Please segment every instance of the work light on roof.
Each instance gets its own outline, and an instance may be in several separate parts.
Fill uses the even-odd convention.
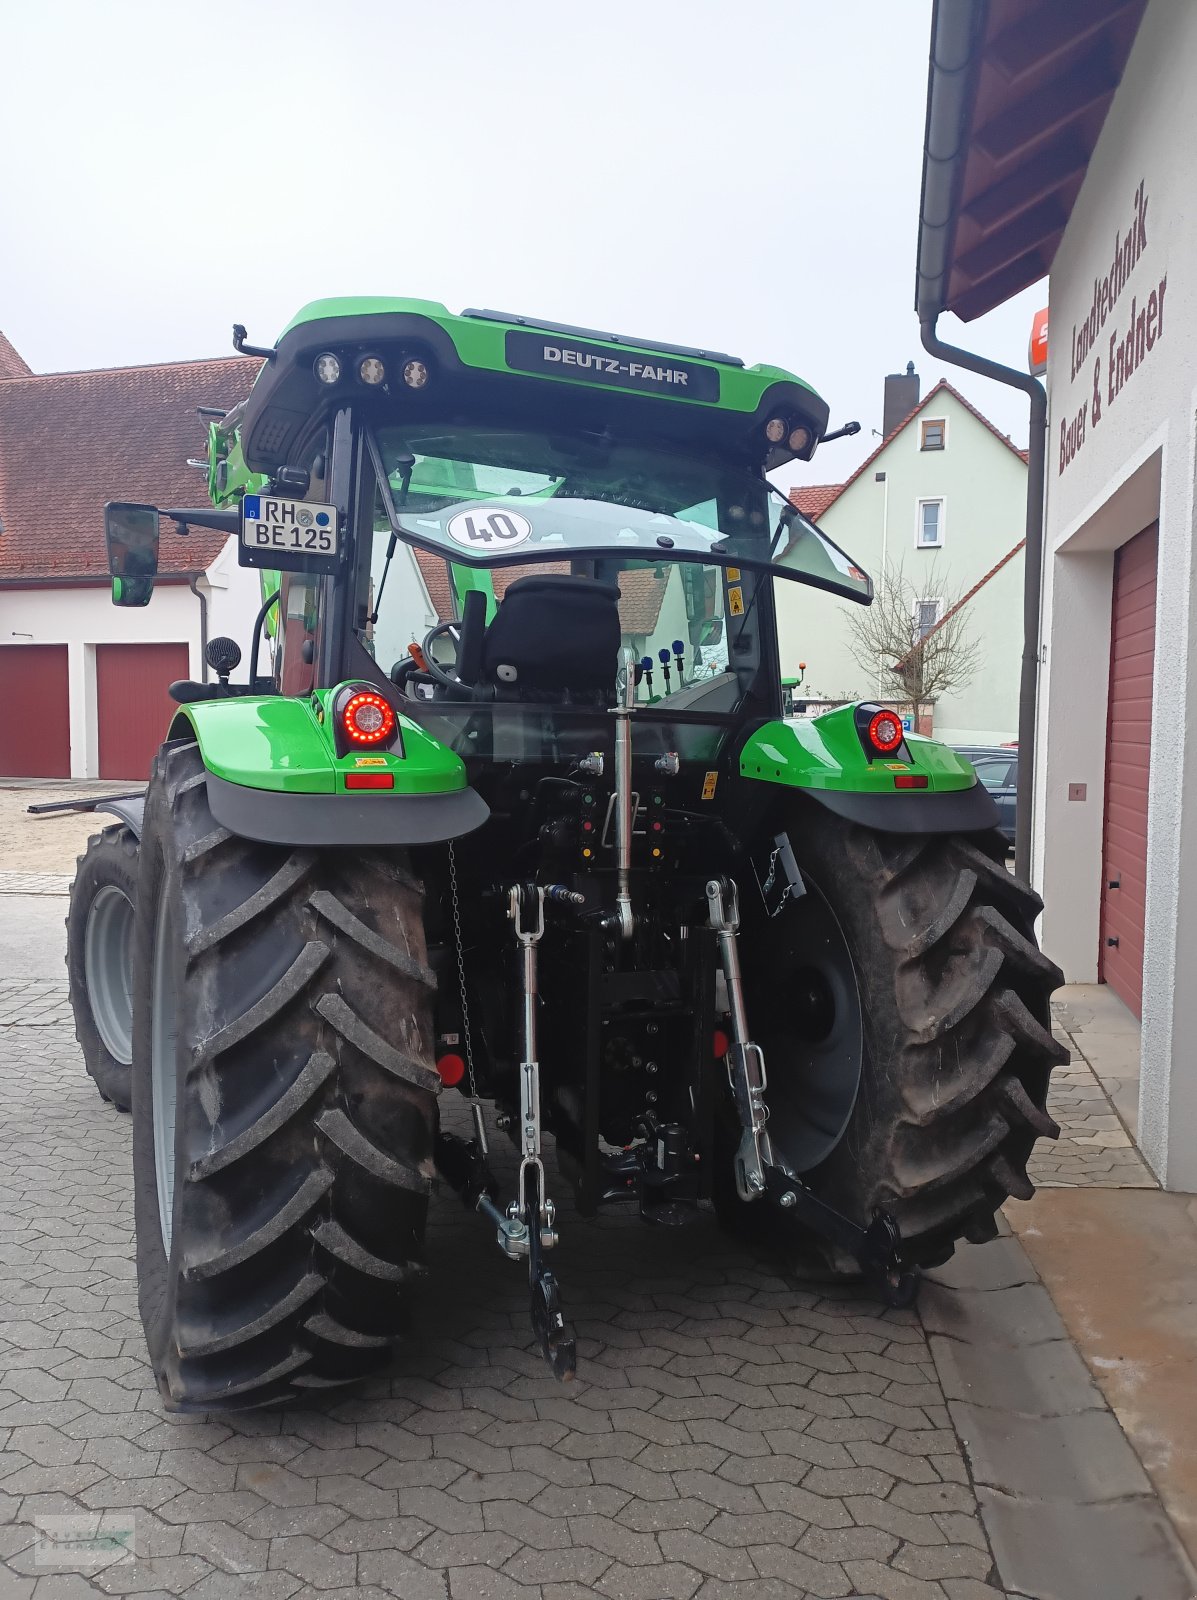
[[[787,426],[783,418],[773,417],[765,425],[765,436],[770,443],[777,444],[782,442],[786,435]]]
[[[791,431],[788,438],[788,447],[796,453],[800,452],[808,446],[811,440],[810,430],[804,426],[798,426]]]
[[[313,368],[315,375],[320,382],[327,385],[335,385],[341,378],[341,365],[337,356],[330,352],[324,352],[317,357]]]
[[[412,359],[406,362],[402,370],[403,381],[409,387],[415,389],[423,388],[428,382],[429,378],[428,368],[425,363],[418,359]]]
[[[376,356],[368,355],[361,359],[358,366],[358,375],[362,382],[371,386],[381,385],[385,381],[386,371],[383,361]]]

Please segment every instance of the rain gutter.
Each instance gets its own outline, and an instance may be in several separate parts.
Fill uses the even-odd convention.
[[[1034,377],[943,341],[937,334],[937,322],[945,307],[960,160],[967,140],[967,120],[988,14],[988,4],[962,5],[956,0],[935,0],[932,19],[927,112],[917,258],[916,303],[923,347],[937,359],[1026,392],[1029,398],[1028,468],[1023,606],[1023,638],[1018,721],[1019,756],[1016,798],[1015,871],[1020,878],[1030,879],[1042,583],[1047,398],[1044,386]]]

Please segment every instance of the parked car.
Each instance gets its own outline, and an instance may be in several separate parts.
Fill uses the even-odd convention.
[[[1018,746],[955,746],[956,751],[972,763],[982,784],[992,795],[999,811],[999,826],[1009,846],[1013,848],[1015,840],[1016,794],[1018,767]]]

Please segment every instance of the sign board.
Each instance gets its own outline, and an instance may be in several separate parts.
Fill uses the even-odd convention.
[[[1028,367],[1031,374],[1037,376],[1043,375],[1047,371],[1049,310],[1045,307],[1036,313],[1033,320],[1028,352]]]
[[[902,716],[901,720],[903,731],[908,733],[914,731],[914,721],[910,713]]]

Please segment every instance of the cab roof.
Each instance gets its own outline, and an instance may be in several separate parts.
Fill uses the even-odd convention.
[[[673,345],[498,312],[469,310],[457,316],[438,302],[399,298],[344,297],[314,301],[296,313],[263,366],[238,421],[247,465],[259,472],[280,466],[313,420],[345,404],[391,405],[390,415],[409,413],[422,419],[467,413],[550,415],[560,427],[616,427],[633,434],[711,448],[771,467],[763,425],[776,415],[809,431],[809,444],[782,459],[808,459],[827,427],[828,409],[821,397],[798,376],[768,364],[746,367],[740,358],[702,348]],[[386,373],[383,385],[366,386],[357,371],[366,355],[381,359]],[[337,356],[340,378],[328,385],[315,377],[315,361],[324,353]],[[427,377],[419,388],[404,382],[404,369],[420,362]]]

